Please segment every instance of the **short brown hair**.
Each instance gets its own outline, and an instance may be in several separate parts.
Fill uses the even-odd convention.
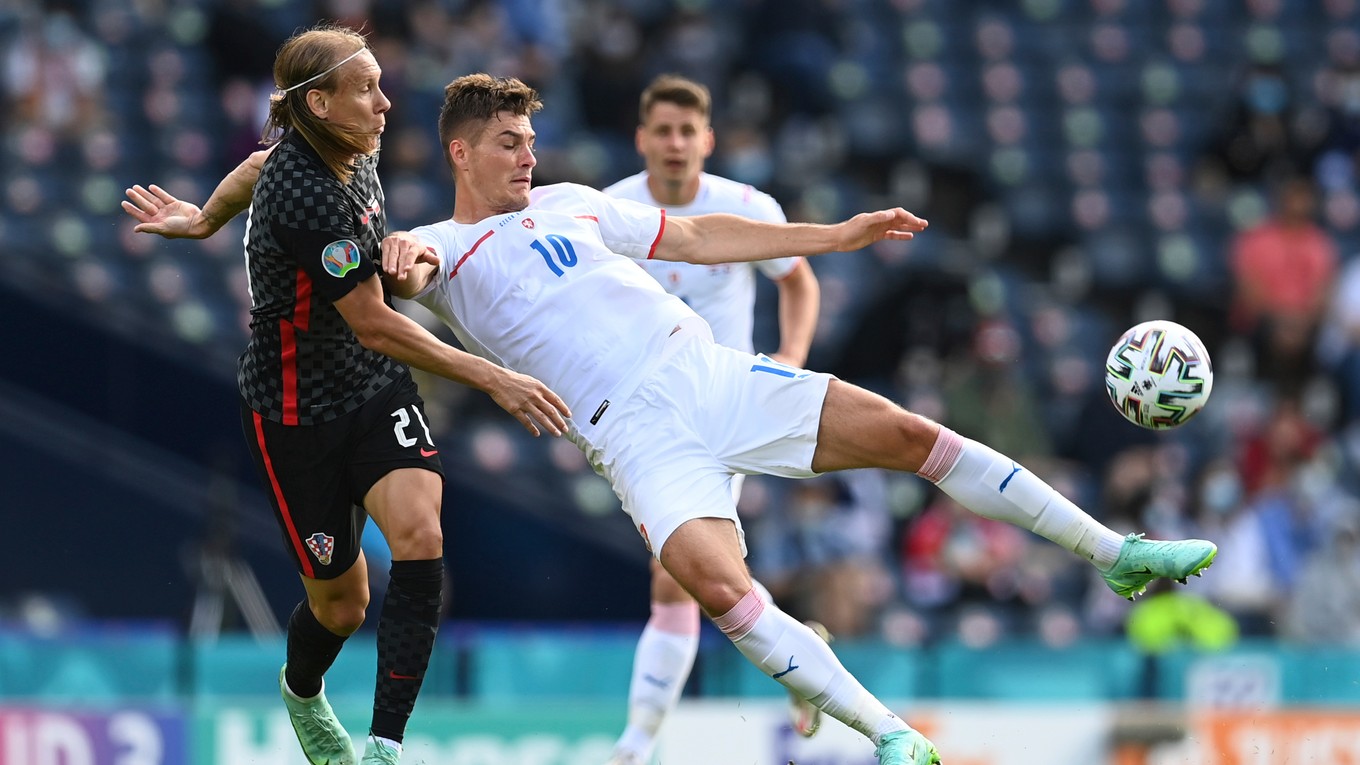
[[[644,124],[652,108],[659,102],[671,103],[682,108],[698,110],[706,119],[711,118],[711,97],[708,88],[697,82],[675,74],[662,74],[653,80],[641,94],[640,101],[639,121]]]
[[[542,109],[542,103],[536,90],[516,78],[510,77],[499,78],[483,73],[477,73],[456,78],[445,87],[445,97],[439,117],[438,129],[446,160],[451,161],[448,156],[448,146],[455,137],[466,137],[465,132],[473,122],[484,123],[503,111],[518,116],[529,116]]]
[[[330,169],[345,183],[354,173],[352,157],[369,152],[369,138],[317,117],[307,104],[307,93],[314,88],[333,94],[342,83],[337,65],[347,57],[369,47],[365,37],[352,29],[334,24],[323,23],[293,36],[283,43],[276,55],[273,76],[278,91],[271,96],[268,116],[262,134],[262,143],[273,144],[289,129],[296,130],[320,155]]]

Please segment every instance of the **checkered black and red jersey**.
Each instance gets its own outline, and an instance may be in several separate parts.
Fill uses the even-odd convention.
[[[254,189],[245,242],[251,300],[251,339],[238,364],[238,385],[246,404],[263,417],[287,425],[313,425],[353,411],[387,385],[410,374],[405,364],[362,347],[333,303],[380,269],[380,241],[386,234],[383,193],[376,173],[377,155],[363,158],[348,185],[340,183],[305,139],[290,132],[266,160]]]

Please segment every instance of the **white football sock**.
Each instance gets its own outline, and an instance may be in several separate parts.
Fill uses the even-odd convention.
[[[932,481],[943,491],[971,511],[981,516],[1006,522],[1034,532],[1091,561],[1101,570],[1108,570],[1116,561],[1123,543],[1123,536],[1105,527],[1028,470],[991,448],[941,427],[939,435],[927,461],[918,474]]]
[[[867,736],[876,744],[882,734],[908,729],[907,725],[867,691],[840,663],[828,645],[814,632],[773,605],[764,603],[753,589],[727,613],[713,620],[742,654],[781,684],[810,701],[825,713]]]
[[[651,616],[641,635],[635,653],[630,685],[627,726],[614,748],[634,753],[644,762],[650,758],[656,735],[665,718],[677,704],[690,673],[698,650],[700,610],[696,602],[674,604],[653,602]]]

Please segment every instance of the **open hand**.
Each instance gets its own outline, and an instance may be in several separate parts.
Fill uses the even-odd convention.
[[[414,265],[424,263],[438,267],[440,260],[438,255],[417,237],[407,232],[394,232],[383,239],[381,243],[382,262],[383,272],[399,280],[405,280]]]
[[[560,436],[567,431],[566,418],[572,416],[564,401],[546,386],[535,378],[501,368],[502,375],[486,390],[496,403],[516,418],[534,436],[541,436],[539,425],[555,436]]]
[[[843,244],[838,248],[841,252],[858,250],[880,240],[909,240],[929,226],[928,221],[900,207],[886,210],[859,214],[837,226],[842,230],[838,232]]]
[[[175,197],[158,186],[153,184],[148,188],[137,185],[125,191],[129,199],[121,202],[122,210],[140,222],[134,228],[134,232],[156,234],[166,238],[184,238],[203,239],[213,233],[198,206]]]

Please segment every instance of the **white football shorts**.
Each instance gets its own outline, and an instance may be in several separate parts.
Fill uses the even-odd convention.
[[[715,344],[706,323],[686,321],[667,341],[656,364],[625,399],[610,402],[596,423],[581,431],[573,427],[568,436],[582,448],[593,467],[610,482],[653,555],[658,558],[667,538],[683,523],[694,518],[728,518],[735,522],[745,555],[744,533],[736,512],[736,474],[764,474],[793,478],[810,478],[822,407],[832,375],[782,365],[763,355],[754,355]]]

